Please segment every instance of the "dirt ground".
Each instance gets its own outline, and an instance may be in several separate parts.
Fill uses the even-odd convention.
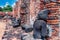
[[[5,29],[6,23],[2,21],[0,21],[0,40],[3,40],[1,39],[4,33]]]
[[[3,34],[4,34],[4,33],[6,30],[9,30],[7,32],[10,32],[7,34],[8,37],[7,38],[7,40],[10,40],[11,39],[11,40],[20,40],[20,36],[17,35],[20,35],[23,32],[19,26],[18,28],[11,28],[11,26],[9,27],[9,25],[7,25],[8,23],[10,23],[11,21],[6,22],[6,20],[3,20],[2,21],[0,20],[0,40],[2,40],[2,38],[4,36]],[[48,40],[60,40],[60,37],[55,37],[55,36],[52,36],[51,38],[48,38]],[[6,24],[8,29],[6,29]],[[12,35],[8,35],[8,34],[12,34]],[[9,39],[8,38],[9,37]],[[10,36],[10,37],[9,36]],[[12,38],[11,38],[12,37]]]

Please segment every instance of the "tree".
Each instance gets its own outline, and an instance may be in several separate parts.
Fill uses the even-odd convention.
[[[2,7],[0,7],[0,11],[3,11]]]
[[[10,5],[6,5],[3,9],[3,12],[11,12],[12,11],[12,7]]]

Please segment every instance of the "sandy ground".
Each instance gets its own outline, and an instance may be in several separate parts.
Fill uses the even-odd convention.
[[[0,22],[0,40],[3,40],[1,39],[4,33],[5,29],[6,23],[5,23],[1,21]]]

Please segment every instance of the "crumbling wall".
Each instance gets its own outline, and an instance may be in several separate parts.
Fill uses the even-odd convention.
[[[50,37],[49,36],[48,40],[60,40],[59,37],[59,26],[60,28],[59,23],[60,21],[59,16],[60,12],[59,14],[60,10],[59,12],[60,8],[60,4],[59,6],[60,1],[59,3],[60,0],[56,0],[58,1],[55,3],[56,2],[52,2],[44,4],[42,0],[41,2],[43,5],[42,6],[49,9],[50,10],[50,14],[49,15],[48,14],[49,18],[52,18],[47,20],[47,24],[52,28],[52,33]],[[41,7],[41,6],[40,5],[40,7]],[[44,8],[43,7],[43,9],[44,9]]]
[[[44,9],[45,8],[49,9],[51,13],[47,16],[49,16],[49,18],[52,18],[47,20],[47,25],[51,27],[52,28],[52,32],[51,37],[48,38],[48,40],[59,40],[59,35],[58,37],[59,33],[59,28],[60,16],[59,18],[60,12],[59,14],[60,10],[60,0],[57,0],[57,2],[53,2],[48,0],[47,1],[49,2],[45,3],[44,0],[28,0],[30,1],[26,0],[28,1],[25,0],[21,1],[23,0],[21,0],[17,3],[22,3],[17,5],[19,5],[19,7],[15,7],[19,9],[19,11],[18,10],[17,15],[19,13],[20,15],[22,24],[32,24],[33,26],[33,24],[36,19],[38,12]],[[27,9],[27,14],[21,12],[26,12],[21,9],[21,5],[23,2],[24,1],[25,1],[27,2],[27,6],[26,11]],[[17,12],[13,12],[15,13]],[[16,11],[17,11],[17,10],[16,9]],[[46,0],[45,0],[45,1],[46,1]]]

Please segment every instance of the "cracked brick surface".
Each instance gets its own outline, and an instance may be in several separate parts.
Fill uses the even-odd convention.
[[[14,17],[18,17],[16,16],[19,15],[21,18],[21,22],[25,24],[33,24],[39,11],[44,10],[42,9],[46,8],[50,10],[50,14],[48,16],[50,17],[48,18],[53,17],[55,18],[52,20],[48,19],[50,20],[47,20],[47,24],[50,25],[51,29],[52,27],[52,33],[50,37],[45,40],[60,40],[60,35],[59,37],[60,30],[59,32],[60,28],[59,30],[60,25],[59,27],[60,23],[60,16],[59,18],[60,14],[60,4],[59,4],[60,2],[60,0],[57,0],[57,2],[59,2],[59,3],[51,2],[49,3],[44,4],[43,1],[45,0],[30,0],[29,2],[27,1],[28,6],[27,10],[28,8],[28,14],[24,15],[21,14],[21,6],[22,1],[20,0],[17,2],[16,3],[16,4],[13,9],[13,13],[12,13]],[[4,34],[2,38],[6,40],[9,39],[7,40],[12,40],[12,39],[15,40],[20,40],[20,36],[19,33],[20,35],[23,31],[22,32],[21,27],[15,28],[11,28],[13,27],[9,25],[9,22],[7,22],[6,29],[5,28],[6,32],[5,30]],[[19,12],[20,14],[18,14]],[[22,10],[22,12],[23,12],[23,11]],[[13,38],[14,38],[15,39],[13,39]]]

